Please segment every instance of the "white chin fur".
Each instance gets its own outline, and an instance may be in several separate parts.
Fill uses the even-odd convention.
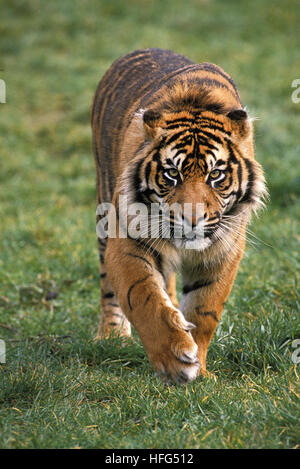
[[[191,249],[195,250],[202,251],[206,249],[212,245],[212,241],[208,238],[204,238],[192,240],[178,239],[174,238],[173,242],[176,248]]]

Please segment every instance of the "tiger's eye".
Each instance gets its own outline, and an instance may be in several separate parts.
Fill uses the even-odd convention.
[[[217,169],[216,169],[210,172],[210,178],[215,179],[219,177],[221,173],[221,171]]]
[[[172,177],[177,177],[179,173],[177,169],[173,168],[171,168],[168,170],[168,174]]]

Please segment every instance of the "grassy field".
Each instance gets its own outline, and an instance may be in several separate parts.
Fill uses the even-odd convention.
[[[300,446],[299,421],[299,369],[292,359],[293,340],[300,337],[299,304],[299,187],[299,143],[300,105],[292,101],[292,81],[299,78],[299,35],[300,7],[298,1],[183,0],[126,0],[77,1],[0,0],[0,76],[7,84],[7,103],[0,105],[0,337],[6,342],[6,363],[0,366],[0,448],[295,448]],[[218,377],[217,381],[202,379],[185,386],[167,386],[154,376],[144,351],[138,339],[122,348],[117,338],[97,345],[91,340],[97,331],[99,308],[98,260],[95,227],[95,175],[89,121],[89,107],[98,81],[115,58],[143,46],[169,48],[186,55],[195,61],[215,62],[231,74],[251,115],[256,117],[256,154],[265,169],[271,200],[267,208],[250,226],[253,232],[232,293],[209,351],[208,366]]]

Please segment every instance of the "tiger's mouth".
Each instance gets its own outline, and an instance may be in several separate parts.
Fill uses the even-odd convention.
[[[171,237],[170,241],[178,248],[188,249],[192,249],[202,251],[213,245],[218,239],[217,233],[219,228],[219,224],[216,224],[212,227],[207,227],[203,226],[194,228],[184,232],[181,236],[176,237],[175,232]]]
[[[200,231],[196,229],[191,231],[184,234],[182,238],[186,241],[192,241],[204,239],[213,239],[214,235],[217,231],[218,230],[218,226],[217,226],[212,229],[208,228],[205,229]]]
[[[200,251],[203,251],[213,245],[213,243],[212,239],[207,238],[199,237],[198,238],[196,234],[192,237],[184,237],[180,239],[178,238],[174,238],[173,237],[172,242],[177,249],[188,249]]]

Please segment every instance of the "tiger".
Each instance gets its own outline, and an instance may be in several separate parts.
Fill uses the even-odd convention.
[[[170,383],[187,383],[201,376],[211,376],[206,366],[208,348],[221,316],[224,305],[231,291],[245,247],[248,224],[252,214],[264,205],[267,192],[263,168],[255,159],[253,120],[243,105],[234,81],[222,68],[212,63],[205,62],[198,64],[174,51],[150,48],[132,52],[116,60],[100,80],[91,107],[92,140],[97,182],[97,206],[107,202],[111,205],[110,213],[114,214],[117,234],[113,236],[98,236],[100,267],[101,305],[100,324],[95,340],[102,340],[115,334],[124,340],[131,337],[131,325],[136,330],[150,363],[157,374]],[[175,204],[181,208],[189,204],[190,209],[187,216],[170,212],[166,218],[170,225],[169,236],[164,236],[163,223],[158,222],[158,235],[154,236],[148,229],[132,237],[128,229],[132,217],[125,218],[119,202],[121,197],[126,197],[128,204],[138,203],[146,207],[146,214],[141,224],[151,219],[150,207],[155,203],[160,207]],[[182,292],[180,304],[177,299],[176,274],[181,274]],[[185,228],[182,236],[176,236],[178,226]],[[103,215],[97,212],[97,224]]]

